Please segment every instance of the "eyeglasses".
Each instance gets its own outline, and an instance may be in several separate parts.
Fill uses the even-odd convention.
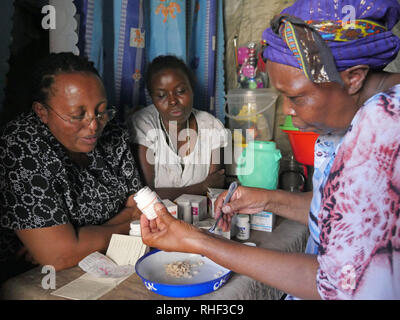
[[[87,116],[86,112],[84,115],[80,116],[71,116],[61,115],[57,112],[49,105],[45,103],[42,103],[45,107],[51,110],[60,118],[64,121],[70,123],[70,124],[78,127],[82,127],[86,125],[90,125],[93,120],[96,119],[99,123],[104,124],[111,120],[115,117],[117,111],[116,111],[115,107],[111,106],[113,107],[107,109],[103,112],[99,112],[93,117],[87,117]],[[69,117],[67,119],[63,118],[65,117]]]

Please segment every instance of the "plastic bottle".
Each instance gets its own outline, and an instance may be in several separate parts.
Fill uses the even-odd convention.
[[[276,143],[272,141],[257,141],[250,141],[238,159],[237,164],[236,172],[239,180],[243,186],[262,188],[272,190],[276,189],[278,184],[278,177],[280,164],[281,154],[280,150],[276,148]]]
[[[134,221],[132,221],[130,225],[130,230],[129,235],[132,236],[141,237],[141,234],[140,221],[138,220]]]
[[[264,115],[260,114],[258,114],[257,117],[257,121],[256,126],[258,134],[257,140],[261,140],[266,141],[270,140],[272,137],[272,133],[269,127],[268,121],[267,120]]]
[[[182,201],[184,202],[180,202],[181,207],[183,208],[182,217],[185,222],[191,224],[193,223],[192,211],[192,207],[190,201]]]
[[[238,228],[238,232],[236,236],[237,239],[242,240],[248,240],[250,236],[250,228],[249,217],[248,215],[240,214],[241,215],[237,215],[237,220],[236,224]]]
[[[135,196],[134,195],[134,199],[136,202],[138,207],[149,220],[153,220],[158,217],[154,209],[154,205],[158,202],[162,203],[161,199],[159,199],[158,195],[148,187],[144,187],[144,188],[137,192]]]

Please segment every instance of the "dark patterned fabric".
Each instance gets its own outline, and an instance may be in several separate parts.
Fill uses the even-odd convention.
[[[306,21],[306,23],[313,26],[313,28],[320,32],[322,38],[327,41],[352,41],[374,35],[378,35],[388,31],[386,27],[374,22],[366,20],[360,19],[362,20],[355,20],[351,22],[346,22],[342,20],[332,21],[316,21],[310,20]],[[346,26],[345,28],[342,26]]]
[[[284,39],[297,61],[299,66],[303,71],[308,79],[316,83],[321,83],[334,81],[342,85],[343,83],[339,74],[336,68],[334,58],[329,48],[319,33],[312,27],[300,19],[286,15],[280,15],[271,22],[272,29]]]
[[[123,209],[128,196],[139,190],[142,185],[129,147],[128,136],[124,128],[112,121],[107,124],[94,150],[88,154],[89,164],[86,168],[81,168],[69,159],[64,148],[41,121],[33,111],[22,116],[5,127],[0,138],[0,261],[9,260],[22,245],[13,230],[50,227],[70,223],[75,227],[90,225],[101,225],[114,216]]]

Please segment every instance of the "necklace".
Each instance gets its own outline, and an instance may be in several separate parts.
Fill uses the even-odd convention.
[[[166,140],[168,140],[168,145],[180,158],[182,163],[183,161],[182,157],[180,157],[178,150],[178,139],[176,139],[176,148],[169,134],[169,132],[165,127],[165,126],[161,117],[161,115],[159,115],[159,120],[161,124],[161,126],[163,130],[166,135]],[[184,156],[188,156],[190,153],[190,128],[189,123],[190,115],[186,122],[186,132],[185,145],[187,145],[187,149]],[[178,138],[179,134],[177,131],[177,136]]]

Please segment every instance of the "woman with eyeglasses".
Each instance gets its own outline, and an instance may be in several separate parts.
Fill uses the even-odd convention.
[[[52,265],[58,270],[74,266],[82,259],[94,251],[106,251],[112,233],[128,234],[131,220],[138,219],[140,213],[136,207],[132,195],[141,188],[142,184],[129,147],[127,131],[112,120],[117,112],[109,107],[105,90],[98,72],[87,59],[68,53],[50,54],[38,65],[32,83],[32,110],[7,124],[1,132],[0,143],[0,262],[3,278],[22,271],[32,266],[26,260],[44,265]]]

